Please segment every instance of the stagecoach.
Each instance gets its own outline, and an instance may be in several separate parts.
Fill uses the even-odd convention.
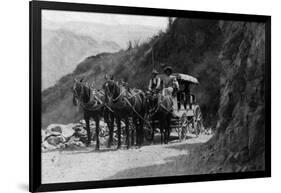
[[[186,139],[188,133],[189,134],[193,134],[197,137],[203,129],[204,129],[202,115],[200,108],[196,100],[196,98],[194,94],[192,94],[191,89],[193,86],[197,86],[200,82],[195,77],[185,74],[178,73],[174,73],[172,76],[176,78],[179,83],[180,88],[177,92],[177,96],[181,96],[180,97],[176,97],[176,100],[181,100],[179,101],[174,102],[174,104],[178,103],[182,104],[180,106],[185,103],[184,108],[182,108],[178,109],[178,106],[174,105],[174,114],[178,116],[173,118],[171,127],[175,129],[177,132],[180,140]]]
[[[203,122],[202,114],[199,106],[196,100],[195,95],[191,93],[191,88],[198,85],[199,83],[198,79],[192,76],[186,74],[176,73],[172,73],[172,77],[176,78],[179,83],[179,90],[176,90],[174,94],[173,111],[174,116],[171,121],[170,132],[176,131],[180,140],[186,139],[188,135],[192,135],[197,137],[204,129]],[[145,138],[150,141],[150,130],[145,128]]]

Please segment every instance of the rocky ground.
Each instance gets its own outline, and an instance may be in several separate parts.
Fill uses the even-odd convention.
[[[186,140],[180,141],[175,130],[171,133],[170,141],[168,145],[161,145],[159,132],[155,137],[155,144],[150,144],[147,140],[145,144],[142,148],[132,147],[129,149],[123,148],[117,151],[116,147],[117,137],[115,132],[114,134],[113,147],[107,149],[108,131],[107,125],[102,120],[100,123],[100,137],[101,147],[100,151],[95,151],[95,141],[92,142],[90,147],[86,147],[85,143],[87,138],[84,120],[77,123],[72,123],[67,125],[57,124],[51,124],[46,129],[42,129],[42,183],[51,183],[113,179],[150,177],[200,174],[234,172],[240,172],[260,170],[264,170],[264,162],[258,162],[251,160],[248,148],[237,149],[230,149],[217,138],[221,138],[219,133],[213,134],[212,129],[206,129],[197,137],[189,133]],[[95,123],[91,122],[92,133],[94,138]],[[260,154],[261,161],[264,154]],[[122,141],[124,141],[124,136],[122,133]]]
[[[86,146],[87,138],[87,133],[85,129],[86,127],[85,122],[86,121],[82,120],[80,122],[76,123],[71,123],[66,125],[62,124],[53,124],[49,125],[46,129],[42,129],[41,134],[42,138],[42,142],[41,146],[42,152],[46,152],[54,150],[69,150],[84,147]],[[105,145],[107,143],[108,137],[108,130],[109,130],[106,123],[102,120],[100,122],[100,141],[101,145]],[[90,121],[90,126],[92,135],[92,139],[96,138],[95,137],[95,123],[94,121]],[[113,137],[113,143],[115,144],[117,141],[116,128]],[[123,122],[121,122],[121,127],[123,128],[125,126]],[[122,134],[121,138],[122,136],[123,138],[123,132]]]

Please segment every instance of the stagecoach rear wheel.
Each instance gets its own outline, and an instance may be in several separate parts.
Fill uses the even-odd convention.
[[[199,106],[197,105],[196,104],[194,111],[194,118],[193,116],[194,123],[194,127],[195,135],[198,136],[199,136],[199,135],[201,132],[203,128],[203,123],[202,114]]]

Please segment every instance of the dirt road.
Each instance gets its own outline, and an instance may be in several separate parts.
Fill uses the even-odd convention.
[[[98,152],[94,151],[94,147],[85,148],[77,150],[67,151],[61,151],[47,152],[42,154],[42,183],[55,183],[64,182],[91,181],[109,179],[136,178],[158,176],[179,175],[188,174],[184,168],[193,166],[184,165],[189,157],[190,149],[195,146],[208,141],[211,137],[211,135],[201,135],[197,138],[193,138],[180,142],[176,139],[167,145],[152,145],[136,148],[115,150],[114,148],[109,149],[103,148]]]

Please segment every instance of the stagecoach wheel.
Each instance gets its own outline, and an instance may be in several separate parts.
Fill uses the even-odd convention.
[[[200,133],[200,128],[199,130],[198,124],[195,120],[194,122],[194,133],[196,136],[197,137],[198,137]]]
[[[198,105],[195,107],[194,114],[194,127],[196,136],[198,136],[201,132],[203,127],[202,122],[202,114],[199,106]]]

